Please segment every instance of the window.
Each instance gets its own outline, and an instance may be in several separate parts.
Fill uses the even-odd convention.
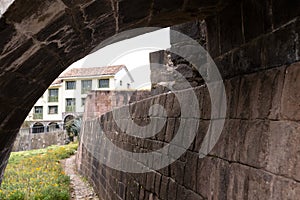
[[[49,102],[58,102],[58,89],[49,89],[48,103]]]
[[[34,109],[34,113],[43,113],[43,106],[35,106]]]
[[[120,80],[120,86],[122,86],[122,80]]]
[[[48,107],[49,111],[49,114],[57,114],[58,112],[58,106],[50,106]]]
[[[43,119],[43,106],[35,106],[34,108],[33,119]]]
[[[100,79],[99,82],[99,88],[109,88],[109,79]]]
[[[66,101],[66,112],[75,112],[76,103],[76,99],[74,98],[67,98]]]
[[[82,98],[81,101],[81,106],[85,106],[85,104],[86,98]]]
[[[88,92],[92,89],[92,80],[82,80],[81,83],[81,92],[82,94],[86,94]]]
[[[66,81],[66,89],[68,90],[72,90],[76,89],[76,81]]]

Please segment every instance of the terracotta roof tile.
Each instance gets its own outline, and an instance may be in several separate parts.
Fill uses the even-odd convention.
[[[126,66],[124,65],[119,65],[115,66],[98,67],[90,68],[74,68],[67,71],[59,76],[59,78],[76,77],[94,76],[107,75],[114,75],[123,68]]]
[[[62,80],[58,78],[54,80],[51,85],[56,85],[62,83]]]

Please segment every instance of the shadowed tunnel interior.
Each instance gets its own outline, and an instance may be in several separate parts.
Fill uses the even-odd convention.
[[[156,26],[165,27],[191,20],[198,16],[203,17],[214,12],[223,4],[218,1],[208,1],[200,2],[192,0],[188,2],[182,0],[173,2],[165,1],[123,1],[105,0],[101,1],[87,0],[82,1],[66,0],[26,1],[16,0],[0,19],[1,56],[0,103],[1,110],[0,119],[1,123],[0,130],[0,148],[1,156],[0,160],[2,176],[11,147],[20,126],[36,100],[38,99],[57,76],[71,64],[89,53],[104,40],[119,32],[138,27]]]
[[[300,109],[299,101],[300,53],[299,35],[300,31],[300,6],[298,1],[286,0],[261,1],[245,0],[233,1],[213,0],[177,0],[173,1],[161,0],[98,0],[16,0],[0,19],[0,160],[1,182],[7,161],[19,128],[33,105],[58,75],[71,64],[89,53],[104,40],[122,31],[140,27],[164,27],[173,26],[173,29],[180,31],[203,43],[218,67],[224,80],[227,96],[228,108],[224,132],[212,154],[202,160],[198,159],[199,142],[203,137],[200,130],[193,145],[184,156],[169,167],[139,177],[114,171],[98,163],[83,145],[80,153],[82,161],[79,167],[80,172],[84,174],[104,199],[203,199],[209,198],[224,199],[249,199],[260,198],[296,199],[300,194],[300,179],[299,166],[300,136],[299,131]],[[207,128],[209,101],[205,95],[207,91],[195,86],[201,100],[203,118],[200,123]],[[171,109],[176,110],[174,98],[167,94],[161,94],[153,98],[164,105],[172,102]],[[176,114],[168,122],[172,128],[166,128],[162,134],[169,135],[175,128]],[[176,58],[172,58],[175,66],[179,67],[183,64]],[[152,55],[153,61],[164,62],[160,56]],[[113,123],[108,120],[111,112],[103,115],[107,123]],[[165,138],[156,138],[156,142],[166,142]],[[122,144],[127,139],[113,138]],[[132,144],[124,144],[124,148],[130,148]],[[178,24],[194,21],[185,25]],[[126,38],[135,37],[129,34]],[[191,80],[197,78],[190,75]],[[180,45],[173,42],[173,46]]]

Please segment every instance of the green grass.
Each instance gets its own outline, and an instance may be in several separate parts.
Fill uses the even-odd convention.
[[[70,144],[63,146],[53,146],[43,149],[20,152],[13,152],[10,157],[4,176],[3,182],[0,189],[0,199],[3,200],[67,200],[70,198],[69,191],[70,178],[64,173],[59,161],[60,160],[69,157],[74,154],[79,144]]]

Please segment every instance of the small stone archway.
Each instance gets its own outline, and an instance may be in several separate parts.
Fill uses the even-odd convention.
[[[70,121],[71,120],[75,119],[75,116],[71,114],[69,114],[65,116],[64,121],[64,128],[66,124],[66,123]]]
[[[44,124],[40,123],[41,122],[37,122],[33,124],[31,130],[32,133],[41,133],[45,132],[45,128]]]
[[[52,132],[57,130],[61,128],[60,127],[58,123],[56,122],[50,122],[47,126],[47,132]]]

